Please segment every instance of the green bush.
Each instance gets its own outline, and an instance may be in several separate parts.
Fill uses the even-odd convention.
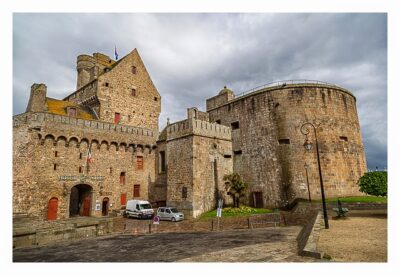
[[[360,188],[360,191],[370,195],[379,196],[387,196],[387,172],[383,171],[377,171],[373,172],[369,172],[365,174],[359,179],[358,184]]]

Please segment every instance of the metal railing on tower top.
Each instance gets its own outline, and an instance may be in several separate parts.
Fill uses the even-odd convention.
[[[317,84],[335,87],[339,87],[337,85],[330,83],[322,81],[314,80],[297,79],[295,80],[284,80],[267,83],[256,87],[238,94],[236,97],[237,98],[256,91],[267,88],[274,87],[282,86],[283,87],[287,85],[300,84]]]

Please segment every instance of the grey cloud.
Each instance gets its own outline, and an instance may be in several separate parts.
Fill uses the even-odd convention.
[[[285,79],[312,79],[330,82],[351,90],[357,98],[357,103],[369,168],[387,167],[387,14],[353,14],[347,13],[299,14],[190,14],[14,14],[14,83],[13,100],[14,114],[24,112],[28,98],[30,85],[34,82],[43,82],[47,84],[50,96],[61,98],[75,89],[75,61],[78,54],[100,52],[113,56],[115,44],[121,57],[137,47],[149,72],[163,99],[160,124],[165,125],[167,116],[173,121],[185,118],[187,107],[195,106],[204,110],[206,98],[213,96],[225,85],[239,93],[268,82]]]

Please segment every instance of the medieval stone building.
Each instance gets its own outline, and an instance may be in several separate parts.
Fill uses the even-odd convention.
[[[103,54],[81,55],[77,57],[77,89],[62,100],[47,97],[47,87],[43,84],[33,84],[26,112],[13,117],[13,214],[44,219],[64,219],[75,216],[106,216],[117,212],[132,198],[149,200],[155,206],[165,205],[176,206],[193,218],[215,207],[218,199],[223,198],[226,204],[233,202],[227,193],[228,187],[223,179],[224,175],[234,172],[241,174],[249,186],[244,202],[257,207],[281,207],[297,198],[320,198],[319,178],[315,150],[307,151],[303,148],[305,137],[300,131],[300,126],[306,122],[319,122],[318,137],[326,196],[360,195],[356,184],[358,179],[367,170],[358,119],[355,98],[349,91],[331,84],[317,82],[309,83],[289,83],[266,86],[237,97],[226,87],[216,96],[207,100],[206,113],[193,108],[188,109],[187,119],[169,124],[159,133],[158,122],[161,106],[161,97],[153,83],[136,49],[119,61],[115,61]],[[308,139],[315,143],[313,136],[309,134]]]

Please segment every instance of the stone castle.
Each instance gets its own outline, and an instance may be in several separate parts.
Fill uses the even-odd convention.
[[[187,108],[187,119],[169,124],[160,133],[158,123],[161,107],[161,97],[150,77],[136,49],[116,62],[104,54],[80,55],[77,59],[77,89],[62,100],[47,97],[47,86],[33,83],[26,112],[13,117],[13,217],[26,216],[45,220],[62,219],[77,216],[106,216],[117,213],[130,198],[149,200],[154,207],[166,205],[177,207],[191,217],[197,217],[203,212],[216,208],[218,198],[224,199],[225,205],[233,202],[227,192],[229,185],[223,180],[223,176],[237,171],[249,185],[242,202],[250,206],[275,208],[285,206],[298,198],[321,199],[316,151],[303,149],[306,138],[315,143],[313,135],[305,137],[299,129],[306,121],[321,124],[317,131],[322,171],[326,197],[362,195],[358,190],[357,181],[367,170],[356,106],[356,100],[352,93],[335,85],[321,82],[297,81],[268,85],[254,89],[240,96],[225,87],[215,96],[206,100],[206,113],[194,108]]]

